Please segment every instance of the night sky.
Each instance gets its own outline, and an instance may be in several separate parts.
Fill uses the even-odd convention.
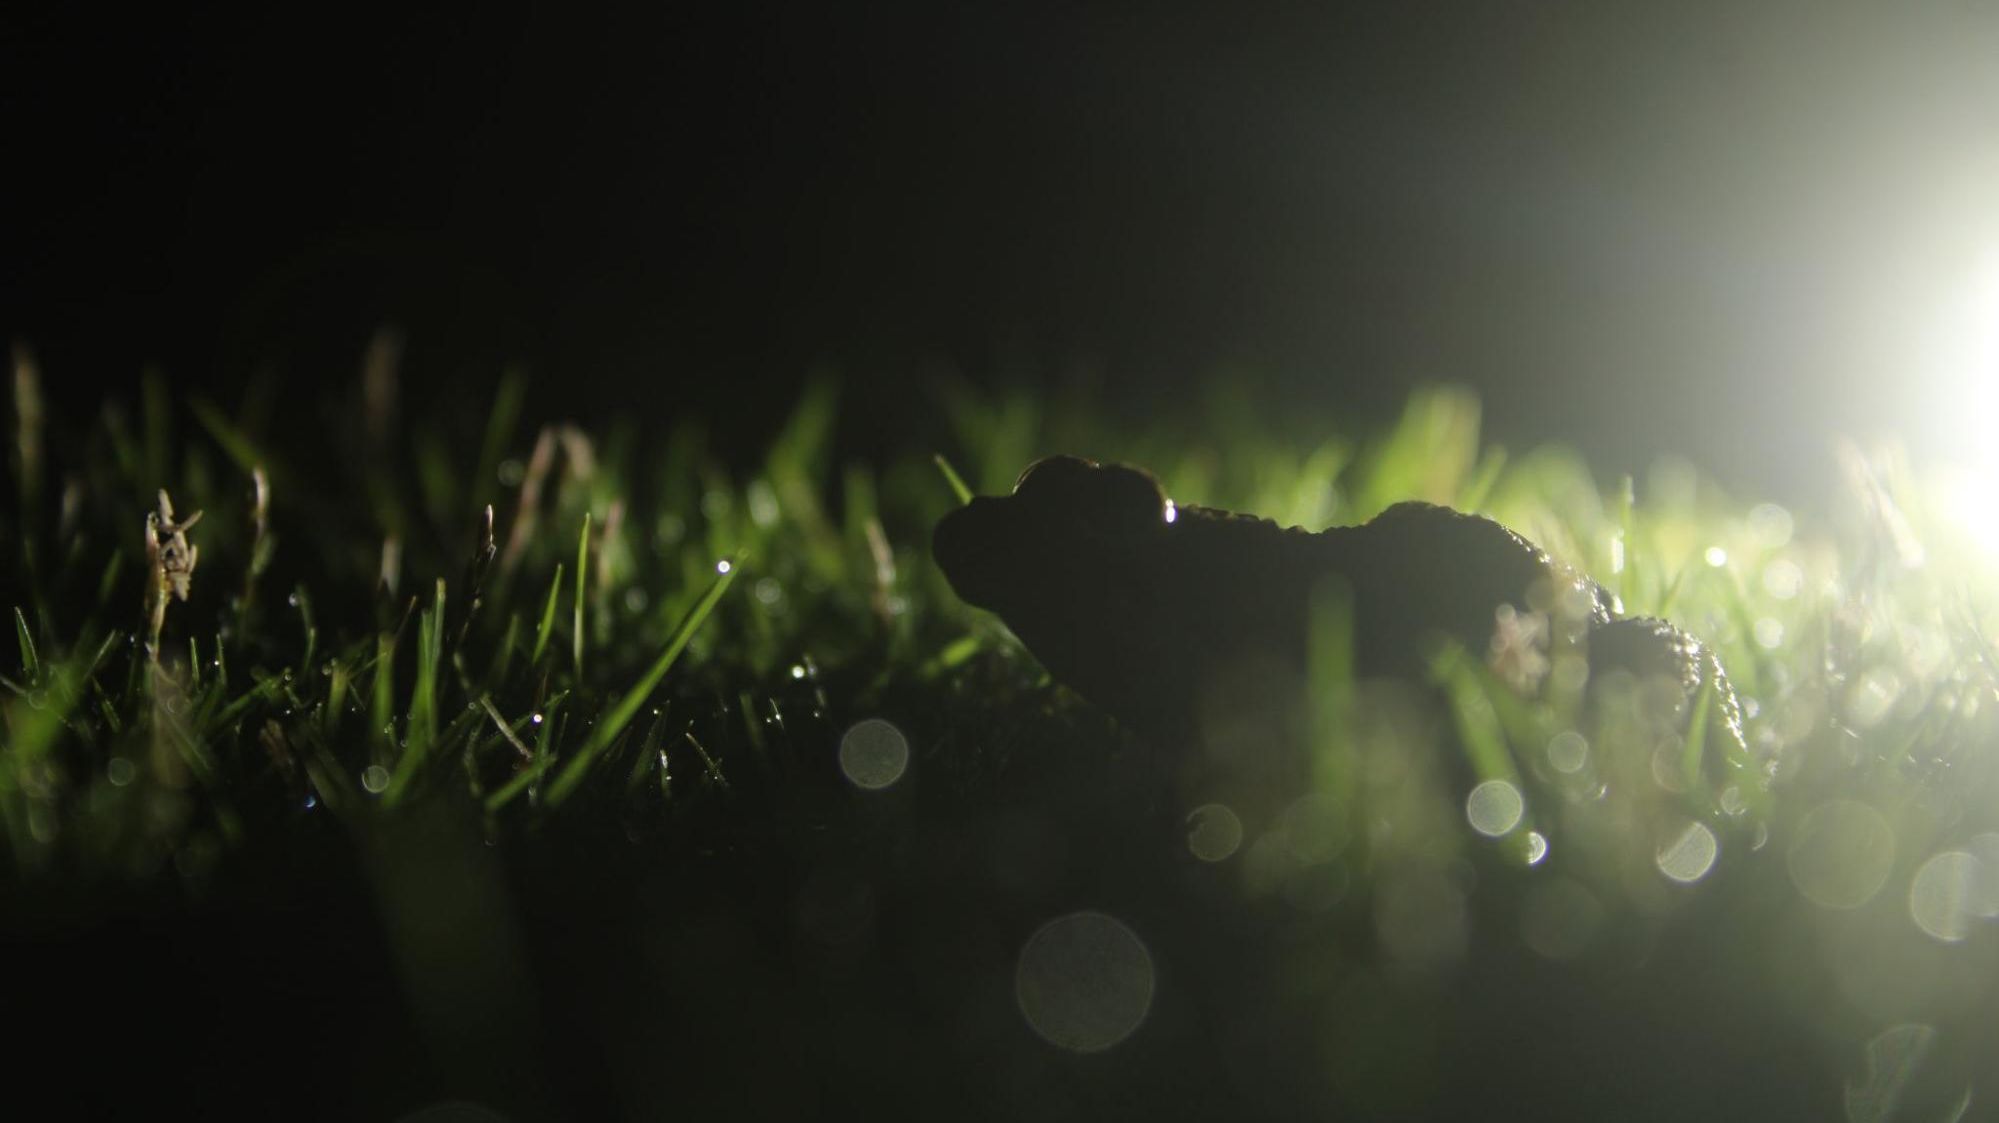
[[[254,27],[199,15],[18,25],[5,34],[6,213],[0,330],[33,342],[61,393],[84,398],[156,361],[181,381],[227,389],[261,368],[308,381],[350,377],[364,338],[385,320],[408,332],[410,379],[474,387],[517,358],[577,408],[728,411],[775,398],[817,364],[841,371],[863,400],[913,402],[925,371],[1049,381],[1088,368],[1135,409],[1164,409],[1220,370],[1250,370],[1337,429],[1388,415],[1414,384],[1459,380],[1483,392],[1496,438],[1573,442],[1608,474],[1680,450],[1747,490],[1814,492],[1831,432],[1893,430],[1928,448],[1973,439],[1952,403],[1967,379],[1993,378],[1962,338],[1999,284],[1999,2],[1932,5],[1389,5],[1280,15],[1240,5],[1140,5],[1114,14],[1013,5],[656,6],[606,22],[560,7],[492,6],[477,22],[315,23],[287,10]]]

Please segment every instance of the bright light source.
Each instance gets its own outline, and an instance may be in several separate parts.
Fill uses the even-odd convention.
[[[1942,389],[1935,409],[1947,456],[1957,462],[1942,471],[1935,490],[1942,514],[1982,547],[1999,554],[1999,457],[1999,246],[1993,246],[1966,276],[1958,299],[1947,304],[1940,314],[1928,360]]]

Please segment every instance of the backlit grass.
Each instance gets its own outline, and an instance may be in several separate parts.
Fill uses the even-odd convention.
[[[1637,953],[1689,909],[1738,913],[1755,939],[1736,947],[1763,1002],[1827,1029],[1855,1061],[1843,1095],[1853,1118],[1887,1118],[1920,1075],[1946,1107],[1972,1087],[1965,1065],[1937,1077],[1919,1062],[1936,1032],[1967,1032],[1990,999],[1999,893],[1999,661],[1993,561],[1926,509],[1925,497],[1893,455],[1851,453],[1840,503],[1801,512],[1720,491],[1691,465],[1664,462],[1640,479],[1601,479],[1560,447],[1508,452],[1482,440],[1477,402],[1451,389],[1416,393],[1397,423],[1296,442],[1267,427],[1270,405],[1229,394],[1137,432],[1080,403],[946,386],[934,393],[939,427],[885,462],[835,462],[838,386],[815,382],[759,456],[713,448],[703,427],[671,417],[596,431],[526,419],[517,375],[456,416],[401,417],[392,362],[376,355],[343,417],[251,422],[229,404],[179,396],[160,378],[92,418],[47,417],[31,356],[15,357],[11,470],[17,498],[0,516],[15,649],[1,678],[0,821],[15,886],[185,881],[195,891],[240,848],[277,846],[304,821],[327,816],[359,832],[441,799],[474,807],[490,836],[533,841],[548,823],[617,823],[629,837],[694,841],[782,821],[796,793],[839,791],[838,736],[855,719],[892,711],[910,727],[913,779],[991,802],[1040,781],[1074,783],[1063,756],[1119,757],[1131,747],[1042,673],[995,620],[959,605],[928,558],[928,530],[966,491],[1002,492],[1032,458],[1063,450],[1150,466],[1176,498],[1312,527],[1359,522],[1405,498],[1487,512],[1601,579],[1633,614],[1671,616],[1719,650],[1745,705],[1750,759],[1722,761],[1698,733],[1668,742],[1612,704],[1585,723],[1571,698],[1520,699],[1464,652],[1439,662],[1440,693],[1352,681],[1338,600],[1313,606],[1313,788],[1218,852],[1236,901],[1313,916],[1353,912],[1388,970],[1444,978],[1493,941],[1560,963]],[[1451,791],[1441,759],[1466,754],[1480,788]],[[1779,970],[1780,947],[1814,964],[1805,974]]]

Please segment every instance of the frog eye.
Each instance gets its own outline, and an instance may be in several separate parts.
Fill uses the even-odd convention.
[[[1107,535],[1126,536],[1148,533],[1162,528],[1168,520],[1167,511],[1170,505],[1156,481],[1149,474],[1137,469],[1119,465],[1100,468],[1086,481],[1082,507],[1092,529]]]
[[[1044,501],[1050,497],[1070,493],[1097,468],[1094,462],[1072,455],[1056,455],[1037,460],[1024,469],[1014,485],[1013,495],[1032,501]]]

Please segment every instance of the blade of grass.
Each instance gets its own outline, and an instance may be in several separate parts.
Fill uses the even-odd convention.
[[[540,618],[530,660],[531,664],[539,664],[547,646],[552,630],[558,598],[564,574],[562,564],[558,563]]]
[[[434,607],[424,612],[419,620],[416,675],[408,717],[407,744],[398,761],[384,796],[384,806],[394,807],[404,799],[419,770],[428,758],[437,739],[436,720],[437,683],[442,644],[442,630],[446,612],[446,583],[440,578],[436,583]]]
[[[974,493],[966,484],[963,479],[942,453],[933,454],[933,462],[943,476],[961,505],[969,504],[974,497]]]
[[[575,673],[580,681],[582,675],[586,633],[586,581],[588,566],[591,514],[587,511],[583,515],[582,527],[578,542],[573,610],[573,653]]]
[[[472,500],[476,503],[484,504],[492,502],[500,461],[506,445],[513,435],[524,399],[527,381],[525,373],[520,367],[508,367],[501,376],[489,414],[474,479]]]
[[[559,695],[551,699],[541,716],[536,744],[532,751],[530,763],[486,799],[486,811],[496,813],[524,792],[528,791],[558,760],[552,750],[552,739],[557,713],[566,695]]]
[[[676,627],[664,649],[644,675],[604,716],[595,726],[590,737],[549,788],[545,803],[551,807],[558,806],[582,781],[592,764],[633,719],[740,572],[741,567],[726,559],[717,565],[717,576]]]
[[[1705,682],[1696,699],[1689,722],[1680,760],[1681,775],[1687,789],[1689,799],[1698,814],[1705,814],[1712,810],[1713,796],[1703,781],[1702,776],[1708,721],[1714,703],[1715,691],[1713,679]]]
[[[236,466],[246,474],[264,466],[268,472],[272,467],[269,457],[218,408],[204,398],[194,397],[188,400],[188,408],[197,421]],[[270,474],[283,475],[280,470]]]
[[[40,677],[40,664],[38,652],[22,609],[16,605],[14,612],[18,644],[25,678],[31,683],[38,681]]]
[[[392,756],[393,724],[393,671],[396,634],[384,632],[377,636],[377,655],[373,668],[373,673],[369,737],[377,746],[376,758],[378,762]]]

